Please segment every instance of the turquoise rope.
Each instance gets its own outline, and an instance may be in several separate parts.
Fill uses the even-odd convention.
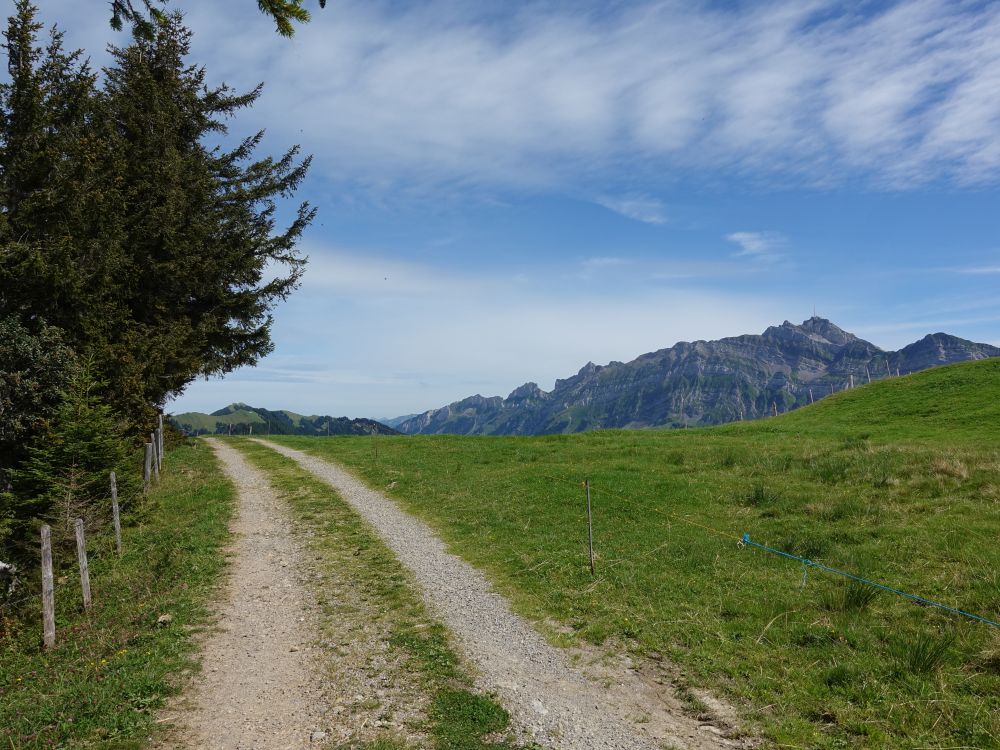
[[[741,540],[742,545],[755,547],[774,554],[802,563],[806,568],[813,567],[823,571],[842,576],[890,593],[906,598],[924,605],[937,608],[975,620],[1000,629],[1000,623],[987,618],[920,597],[825,565],[796,555],[752,541],[748,532],[744,534]]]

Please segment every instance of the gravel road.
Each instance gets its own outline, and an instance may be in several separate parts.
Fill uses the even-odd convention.
[[[319,665],[323,658],[314,643],[316,636],[316,605],[300,577],[300,550],[291,532],[284,505],[276,500],[265,476],[246,461],[236,450],[217,440],[207,439],[238,491],[238,509],[232,528],[234,535],[230,569],[216,628],[207,638],[202,649],[203,675],[161,721],[172,721],[173,729],[160,747],[220,750],[276,750],[308,747],[325,720],[326,705]]]
[[[460,650],[477,671],[477,687],[497,694],[523,737],[558,750],[638,750],[669,747],[703,750],[751,746],[750,741],[728,738],[718,722],[699,721],[684,712],[669,686],[654,684],[623,663],[618,669],[605,667],[597,683],[571,662],[566,651],[550,645],[497,594],[481,572],[450,552],[429,527],[334,464],[274,443],[257,441],[294,460],[331,486],[374,527],[378,534],[416,578],[430,607],[456,636]]]

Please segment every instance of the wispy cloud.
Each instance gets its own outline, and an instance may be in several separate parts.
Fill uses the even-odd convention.
[[[975,266],[951,269],[957,273],[967,275],[995,275],[1000,274],[1000,265],[995,266]]]
[[[598,204],[627,218],[652,225],[662,225],[668,222],[666,208],[662,202],[650,196],[638,194],[632,194],[624,196],[606,196],[595,200]]]
[[[605,6],[564,2],[527,4],[498,15],[464,0],[437,0],[408,6],[386,0],[343,0],[333,13],[320,14],[289,44],[263,32],[258,23],[232,23],[227,2],[200,4],[191,11],[191,23],[206,32],[195,40],[212,73],[246,85],[264,75],[269,86],[253,117],[269,124],[282,139],[306,140],[331,178],[379,186],[426,182],[528,186],[571,185],[628,165],[637,185],[680,169],[713,169],[722,174],[814,184],[861,180],[876,186],[905,189],[941,179],[960,184],[996,183],[1000,177],[1000,35],[1000,4],[918,0],[863,5],[797,0],[729,5],[652,1]],[[641,196],[611,199],[603,204],[640,221],[660,222],[666,215]]]
[[[749,257],[761,262],[769,263],[779,260],[782,256],[779,251],[786,243],[786,239],[782,234],[771,231],[762,232],[756,231],[742,231],[729,234],[726,239],[738,245],[740,249],[733,257]]]

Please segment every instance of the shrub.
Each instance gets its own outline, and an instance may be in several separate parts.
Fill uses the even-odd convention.
[[[12,490],[4,494],[13,515],[12,525],[16,542],[25,542],[28,536],[34,537],[38,520],[52,523],[54,542],[66,542],[73,537],[73,519],[82,517],[90,528],[98,518],[96,504],[109,495],[109,472],[116,469],[125,482],[127,476],[121,471],[128,455],[128,446],[114,413],[96,394],[97,386],[87,368],[73,376],[62,402],[45,433],[29,447],[27,458],[17,469],[11,470]]]

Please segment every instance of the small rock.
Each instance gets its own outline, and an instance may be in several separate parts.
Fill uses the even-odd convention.
[[[294,645],[289,648],[290,653],[291,652],[296,652],[300,649],[296,646]]]
[[[156,626],[163,627],[170,624],[173,619],[172,615],[168,613],[165,613],[158,616]]]
[[[317,730],[310,733],[310,742],[319,742],[325,740],[328,734],[324,731]]]

